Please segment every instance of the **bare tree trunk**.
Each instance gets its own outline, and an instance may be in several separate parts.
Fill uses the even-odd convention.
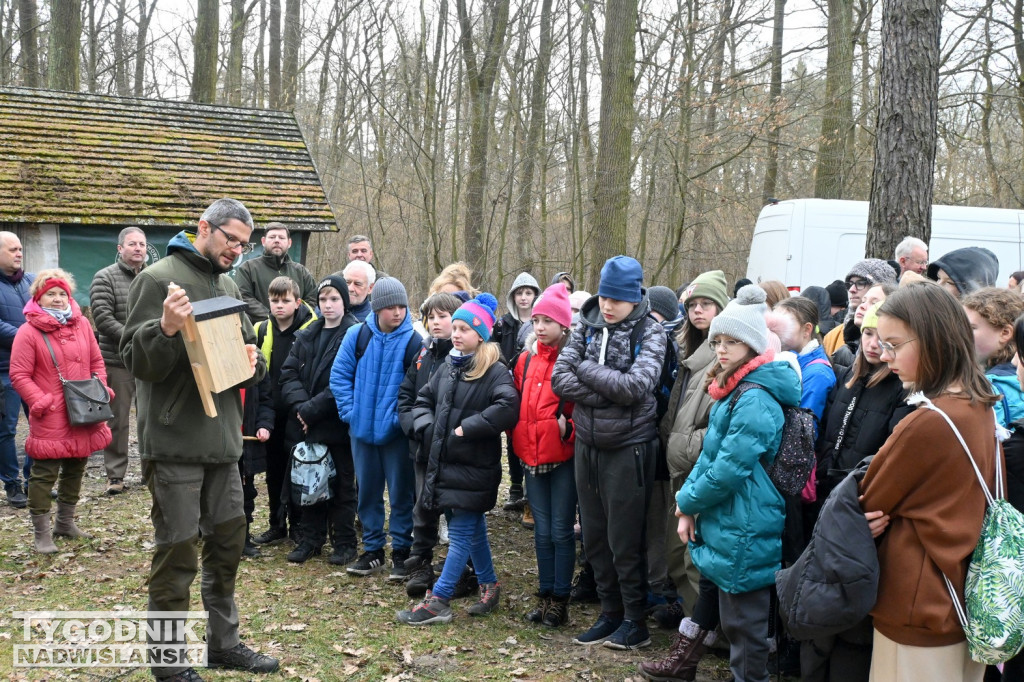
[[[217,0],[198,0],[196,28],[193,38],[194,64],[190,98],[192,102],[207,103],[214,103],[216,99],[219,35],[219,9]]]
[[[626,236],[630,193],[629,186],[632,167],[632,136],[635,124],[634,94],[635,45],[638,7],[637,0],[607,0],[601,74],[602,85],[596,179],[594,190],[594,211],[591,222],[592,233],[598,237],[592,240],[592,263],[595,274],[604,261],[613,256],[626,253]],[[596,275],[591,278],[591,286],[597,287]]]
[[[115,90],[120,97],[128,97],[130,93],[128,80],[127,51],[125,44],[125,33],[124,26],[127,13],[127,0],[118,0],[117,4],[114,31],[114,78]]]
[[[229,49],[225,82],[226,97],[228,104],[235,106],[241,106],[241,91],[243,56],[243,45],[246,24],[245,5],[245,0],[230,0],[230,19],[231,23]]]
[[[284,43],[282,73],[282,109],[291,110],[295,107],[298,84],[299,55],[301,22],[301,0],[285,0],[285,6]]]
[[[254,90],[253,94],[254,98],[253,104],[254,108],[264,108],[266,101],[266,73],[264,53],[264,49],[267,24],[267,13],[266,0],[259,0],[260,14],[260,21],[256,48],[253,52]]]
[[[993,152],[992,139],[992,118],[994,99],[994,87],[992,73],[990,67],[990,61],[993,50],[993,43],[991,33],[991,1],[984,19],[984,51],[980,63],[981,73],[985,83],[985,88],[981,98],[981,142],[986,164],[990,192],[997,207],[1002,205],[1000,177]]]
[[[269,94],[270,108],[277,110],[282,108],[281,36],[281,0],[269,0],[269,42],[268,49],[269,71]]]
[[[882,49],[879,85],[879,102],[866,248],[867,257],[890,258],[899,239],[913,235],[927,242],[930,238],[937,127],[938,74],[940,58],[941,0],[883,0],[881,35]]]
[[[14,37],[13,36],[13,28],[15,20],[15,4],[12,0],[9,5],[5,2],[0,2],[0,85],[5,86],[11,85],[14,79],[12,58]]]
[[[21,29],[20,37],[22,82],[27,87],[37,88],[41,86],[42,82],[39,63],[38,34],[39,23],[37,13],[36,0],[19,0],[19,21]]]
[[[762,192],[762,204],[766,204],[775,196],[778,173],[779,147],[781,116],[780,107],[782,91],[782,56],[786,0],[774,0],[773,36],[771,51],[771,70],[769,94],[771,123],[767,135],[767,150],[766,167]]]
[[[527,271],[532,271],[534,267],[534,250],[528,232],[533,202],[533,180],[538,158],[538,149],[545,122],[546,88],[552,50],[551,10],[552,0],[543,0],[541,8],[538,54],[534,70],[530,104],[530,120],[525,149],[523,155],[523,162],[516,205],[516,219],[513,235],[519,246],[519,254],[520,266]]]
[[[500,58],[504,49],[509,13],[509,0],[496,0],[491,7],[490,31],[479,62],[473,42],[473,33],[466,0],[457,0],[456,5],[460,28],[460,45],[466,68],[466,78],[469,85],[471,122],[468,161],[468,171],[466,176],[465,243],[466,260],[483,282],[490,282],[486,265],[486,255],[484,235],[484,202],[488,178],[488,141],[492,120],[492,96]]]
[[[815,176],[815,198],[838,199],[843,198],[846,177],[853,151],[849,147],[849,137],[853,127],[852,108],[853,92],[852,88],[853,50],[852,32],[853,12],[852,0],[828,0],[827,50],[824,112],[822,118]]]
[[[1017,76],[1016,89],[1017,95],[1016,102],[1020,124],[1024,127],[1024,0],[1015,0],[1012,15],[1012,32],[1014,39],[1014,48],[1017,60]]]
[[[51,7],[48,56],[48,89],[78,92],[80,85],[80,47],[82,26],[81,21],[81,0],[53,0]]]
[[[151,0],[147,10],[146,0],[138,0],[139,20],[136,38],[135,68],[134,77],[134,97],[142,97],[144,93],[144,83],[148,37],[148,28],[154,12],[157,0]]]

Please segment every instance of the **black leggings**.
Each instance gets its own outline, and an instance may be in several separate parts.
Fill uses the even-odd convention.
[[[699,592],[691,618],[702,630],[711,631],[716,630],[720,623],[719,598],[719,588],[708,578],[701,576],[699,583]]]

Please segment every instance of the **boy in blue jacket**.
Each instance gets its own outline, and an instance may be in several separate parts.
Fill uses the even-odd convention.
[[[383,495],[387,486],[391,512],[388,524],[392,545],[392,580],[403,580],[406,576],[405,562],[409,557],[412,540],[415,481],[413,463],[409,456],[409,446],[400,427],[397,408],[399,389],[405,374],[405,355],[414,331],[408,311],[407,293],[401,282],[391,276],[376,281],[371,301],[372,312],[363,323],[352,327],[346,333],[331,371],[330,388],[336,400],[341,420],[349,425],[353,459],[358,486],[357,509],[363,529],[364,553],[346,570],[351,574],[365,576],[385,570],[385,511]],[[365,325],[371,331],[365,348],[358,348],[360,332]]]

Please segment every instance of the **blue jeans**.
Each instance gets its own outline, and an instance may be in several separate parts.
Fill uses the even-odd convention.
[[[527,470],[525,478],[527,496],[535,523],[534,534],[540,592],[553,594],[557,596],[569,596],[576,557],[574,532],[577,498],[573,461],[561,464],[550,472],[534,475]]]
[[[415,479],[413,463],[409,456],[408,441],[403,437],[396,438],[384,445],[373,445],[352,437],[351,441],[353,462],[358,489],[357,512],[363,528],[364,552],[382,550],[386,544],[384,492],[387,486],[390,508],[390,518],[388,524],[393,550],[409,550],[412,543],[413,523],[412,516],[415,499]]]
[[[441,575],[436,582],[433,589],[434,594],[444,599],[450,599],[454,593],[455,586],[466,566],[467,560],[472,559],[474,569],[480,584],[497,582],[487,531],[486,519],[483,513],[454,509],[449,524],[449,549]]]
[[[0,375],[0,380],[4,388],[5,412],[0,428],[0,480],[5,484],[19,481],[19,470],[15,440],[17,426],[20,412],[23,406],[22,399],[12,386],[8,372],[4,371]],[[26,483],[30,477],[31,461],[26,453],[23,473]]]

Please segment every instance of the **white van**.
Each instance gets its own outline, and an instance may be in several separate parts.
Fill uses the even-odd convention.
[[[762,209],[754,229],[746,276],[753,281],[780,280],[793,292],[812,285],[825,286],[837,279],[844,279],[853,264],[864,257],[869,202],[840,200],[796,199],[769,204]],[[929,260],[935,260],[947,252],[967,246],[986,247],[999,258],[999,277],[995,285],[1005,286],[1010,274],[1021,269],[1024,256],[1024,211],[1020,210],[935,205],[933,209]],[[887,254],[887,260],[894,260],[894,254]]]

